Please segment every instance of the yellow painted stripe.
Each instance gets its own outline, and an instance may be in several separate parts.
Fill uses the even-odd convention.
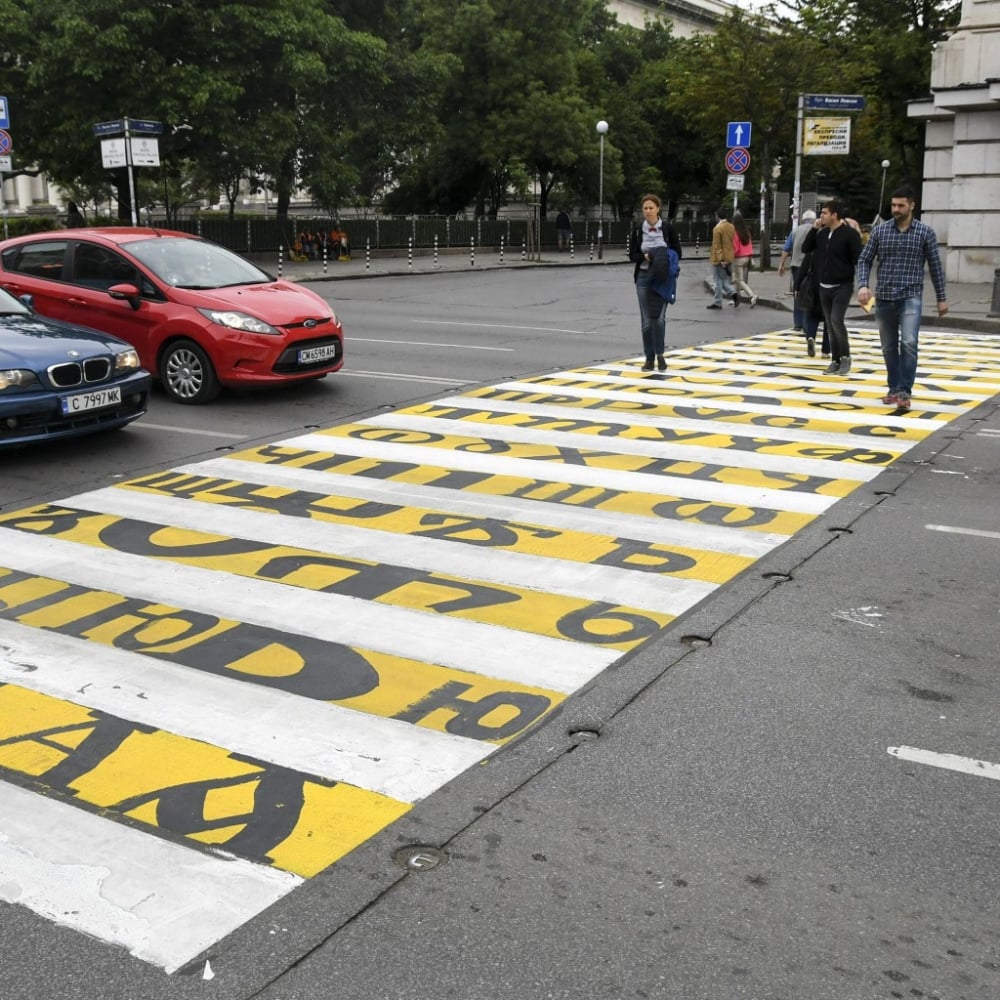
[[[509,585],[470,580],[424,570],[409,569],[288,546],[168,526],[130,518],[90,512],[71,507],[44,504],[0,517],[0,526],[74,542],[255,579],[273,581],[309,590],[361,598],[380,603],[625,651],[629,651],[671,622],[671,615],[625,606],[616,606]]]
[[[675,375],[651,385],[642,380],[638,386],[615,386],[616,390],[635,395],[643,399],[654,399],[661,404],[660,415],[666,418],[713,420],[756,428],[764,435],[769,427],[858,435],[860,441],[867,437],[908,441],[921,440],[938,428],[920,426],[920,419],[939,420],[943,417],[935,413],[920,414],[914,410],[902,426],[860,420],[855,424],[821,419],[823,409],[844,412],[835,406],[813,402],[806,405],[817,410],[817,417],[805,417],[798,414],[764,414],[729,408],[709,400],[702,401],[697,394],[691,393],[682,375]],[[597,379],[580,379],[555,376],[543,376],[521,381],[547,388],[571,387],[576,391],[608,388],[608,382]],[[791,410],[795,403],[783,400],[782,404]]]
[[[321,521],[414,536],[431,538],[585,564],[598,563],[714,583],[725,582],[752,563],[752,558],[637,540],[433,510],[295,490],[290,488],[243,484],[238,481],[167,475],[134,479],[122,487],[161,495],[180,496],[206,503],[235,504],[254,511],[305,516]],[[750,470],[725,470],[725,482],[759,486],[782,483],[784,489],[794,489],[793,476],[784,479]],[[827,495],[841,496],[842,480],[821,480]],[[671,498],[659,497],[660,506],[667,506]]]
[[[639,424],[587,418],[575,416],[571,418],[494,410],[484,407],[429,403],[406,408],[402,414],[453,420],[485,427],[493,426],[518,427],[541,431],[555,431],[594,436],[611,445],[618,441],[644,441],[692,447],[724,449],[808,460],[819,460],[885,466],[898,458],[899,452],[861,447],[776,440],[750,434],[743,436],[675,429],[667,425]],[[577,409],[599,409],[601,404],[615,401],[581,397],[569,401],[565,395],[558,395],[555,405]],[[790,404],[785,399],[756,399],[774,405]],[[651,404],[651,409],[641,411],[644,416],[658,416],[658,406]],[[504,398],[501,389],[484,397],[491,399]],[[717,468],[725,468],[725,462],[721,460]],[[517,401],[531,403],[535,400],[525,399]],[[639,412],[633,408],[628,412]]]
[[[306,877],[317,874],[407,812],[412,806],[376,793],[247,758],[209,744],[140,725],[11,684],[0,684],[0,770],[31,778],[35,784],[158,831],[224,849],[236,855]]]
[[[217,675],[283,690],[292,694],[359,709],[431,729],[500,745],[514,738],[564,700],[565,694],[428,663],[230,620],[0,567],[0,618],[183,665]],[[539,664],[539,676],[544,678],[545,664]]]
[[[586,486],[554,480],[482,473],[466,473],[439,466],[372,459],[277,444],[248,449],[232,456],[241,460],[321,471],[335,471],[339,474],[399,483],[453,489],[480,495],[518,498],[612,512],[787,535],[792,535],[814,519],[814,515],[780,511],[634,491],[622,491],[604,487]],[[202,496],[207,502],[243,504],[257,503],[257,499],[240,499],[236,482],[221,487],[218,480],[175,473],[141,478],[123,485],[147,492],[161,492],[194,498],[210,493],[213,497]]]
[[[580,467],[612,471],[683,477],[724,484],[841,497],[853,491],[859,484],[855,481],[786,473],[708,465],[702,463],[613,452],[601,449],[590,450],[541,444],[536,445],[454,434],[433,433],[350,423],[319,432],[321,436],[404,445],[415,445],[428,448],[490,455],[521,460],[535,460],[545,464],[561,465],[571,456]],[[578,533],[559,532],[560,539],[554,545],[568,554],[555,554],[557,558],[569,558],[581,539],[564,539],[569,543],[564,546],[562,536]],[[529,551],[548,556],[547,546],[535,547],[540,540],[531,540]],[[591,562],[598,557],[587,554],[576,561]],[[414,510],[421,518],[432,512]]]

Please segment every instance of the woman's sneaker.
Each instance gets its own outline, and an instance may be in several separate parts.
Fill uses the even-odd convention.
[[[911,397],[909,393],[901,390],[897,395],[896,403],[897,409],[907,411],[911,408]]]
[[[814,357],[816,353],[815,346],[815,338],[807,338],[807,353],[809,357]]]
[[[882,403],[885,405],[890,405],[894,406],[898,405],[899,395],[898,391],[892,390],[882,398]]]
[[[824,371],[825,374],[835,374],[839,373],[841,364],[839,360],[835,361],[831,361],[831,362]]]
[[[837,373],[840,375],[847,375],[851,369],[851,359],[848,355],[841,358]]]

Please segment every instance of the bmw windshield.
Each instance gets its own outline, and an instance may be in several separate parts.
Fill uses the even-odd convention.
[[[199,240],[176,237],[159,237],[127,243],[127,250],[161,280],[170,286],[187,289],[213,289],[230,286],[269,283],[275,279],[238,255],[218,245]]]

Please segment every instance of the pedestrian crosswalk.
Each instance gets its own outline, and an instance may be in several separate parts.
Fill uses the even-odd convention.
[[[506,381],[175,468],[0,516],[0,898],[120,947],[171,972],[402,816],[417,802],[533,727],[580,688],[896,461],[930,434],[1000,391],[1000,348],[990,338],[925,332],[913,411],[900,415],[885,408],[881,357],[859,344],[850,377],[826,376],[787,330],[671,352],[667,372],[645,374],[634,358]]]

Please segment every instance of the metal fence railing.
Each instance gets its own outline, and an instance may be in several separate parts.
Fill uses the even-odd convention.
[[[417,252],[446,251],[462,251],[473,247],[498,250],[502,244],[508,254],[528,252],[536,239],[530,219],[457,218],[446,216],[398,217],[354,218],[340,222],[356,253],[367,245],[374,251],[404,251],[410,248]],[[148,224],[196,234],[241,253],[266,253],[291,248],[300,233],[335,229],[338,223],[331,217],[289,216],[283,228],[274,217],[249,216],[232,219],[200,212],[196,217],[176,220],[168,225],[165,219],[150,218]],[[573,236],[577,252],[584,252],[597,241],[598,221],[591,219],[573,221]],[[630,225],[627,220],[605,220],[603,224],[603,244],[624,246]],[[557,246],[557,235],[554,220],[544,220],[538,228],[542,248]]]

